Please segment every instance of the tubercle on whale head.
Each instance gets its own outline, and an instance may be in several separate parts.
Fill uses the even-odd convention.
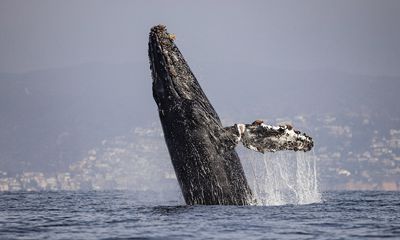
[[[167,43],[171,39],[166,38],[167,34],[165,26],[161,25],[157,25],[151,29],[149,36],[148,50],[150,66],[153,81],[152,85],[153,91],[153,96],[159,106],[163,101],[164,101],[172,96],[177,95],[173,87],[172,80],[170,74],[168,70],[168,63],[166,58],[163,52],[163,45],[165,46],[167,44],[171,45],[173,43]]]
[[[151,28],[149,36],[149,53],[150,65],[153,81],[153,95],[159,107],[162,102],[175,101],[181,99],[200,99],[205,96],[195,78],[188,65],[174,42],[175,38],[175,35],[168,33],[166,27],[163,25],[158,25]]]

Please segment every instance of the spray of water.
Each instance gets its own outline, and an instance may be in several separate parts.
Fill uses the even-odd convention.
[[[321,202],[321,195],[319,191],[317,173],[316,158],[313,153],[297,153],[281,152],[277,153],[263,155],[256,153],[247,154],[242,157],[249,181],[252,186],[255,198],[257,199],[257,204],[262,205],[306,204]]]

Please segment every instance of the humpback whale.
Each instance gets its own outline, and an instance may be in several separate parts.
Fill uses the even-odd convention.
[[[245,174],[235,147],[241,142],[245,147],[262,153],[282,150],[309,151],[313,146],[312,138],[294,129],[289,125],[275,126],[264,124],[260,119],[250,124],[237,124],[227,127],[223,127],[218,115],[206,96],[177,46],[174,44],[175,35],[168,33],[166,27],[162,25],[157,25],[150,30],[148,48],[151,73],[153,81],[152,85],[153,97],[157,105],[165,140],[169,153],[185,202],[189,205],[197,204],[212,205],[247,205],[253,203],[255,200],[246,179]]]

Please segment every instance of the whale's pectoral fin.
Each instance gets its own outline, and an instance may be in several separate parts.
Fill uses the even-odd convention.
[[[283,150],[306,151],[310,151],[314,145],[312,138],[303,133],[293,129],[293,127],[289,125],[279,126],[275,126],[264,124],[261,120],[257,120],[251,124],[235,124],[234,126],[223,128],[231,137],[227,139],[234,139],[230,142],[234,142],[236,145],[240,142],[242,142],[244,146],[252,150],[263,153],[268,152],[273,152]]]

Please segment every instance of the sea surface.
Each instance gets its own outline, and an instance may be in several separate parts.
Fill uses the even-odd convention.
[[[186,206],[180,198],[158,193],[146,192],[111,191],[96,191],[78,192],[59,191],[55,192],[0,192],[0,239],[380,239],[385,238],[400,239],[400,192],[360,191],[326,192],[322,194],[322,202],[302,205],[260,206]]]

